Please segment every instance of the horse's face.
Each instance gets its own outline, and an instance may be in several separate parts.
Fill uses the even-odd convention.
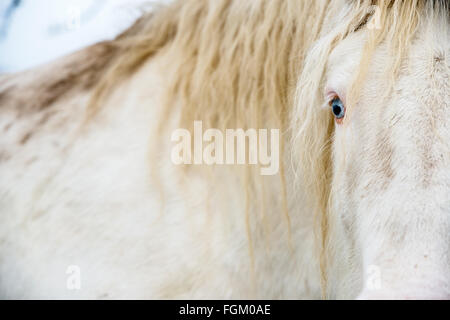
[[[332,183],[333,207],[331,244],[336,254],[330,276],[336,280],[333,290],[338,294],[348,294],[365,298],[450,298],[450,88],[448,59],[449,49],[448,33],[433,30],[431,35],[423,29],[408,51],[408,65],[404,64],[391,92],[387,91],[390,79],[386,78],[386,67],[391,59],[386,45],[381,45],[376,51],[359,95],[358,103],[348,111],[345,119],[337,119],[333,145],[334,174]],[[345,107],[347,90],[359,65],[365,36],[364,32],[358,32],[337,46],[330,57],[327,74],[326,97],[332,101],[335,94],[339,96]],[[339,107],[339,101],[334,101],[335,106]]]

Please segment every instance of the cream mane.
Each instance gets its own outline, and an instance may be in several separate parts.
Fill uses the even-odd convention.
[[[297,81],[301,72],[306,51],[319,36],[327,13],[335,10],[329,1],[310,1],[304,0],[270,1],[266,0],[248,1],[207,1],[187,0],[177,2],[154,13],[138,22],[135,33],[116,42],[122,52],[107,73],[94,94],[90,111],[94,115],[115,84],[131,74],[150,57],[163,49],[171,62],[170,85],[166,90],[166,112],[160,122],[162,127],[175,110],[175,106],[181,106],[180,127],[192,129],[193,121],[202,121],[204,129],[215,128],[222,130],[228,128],[276,128],[286,135],[290,122],[289,118],[294,100]],[[246,215],[266,210],[263,203],[264,193],[271,180],[260,176],[258,171],[246,166],[245,172],[239,171],[242,176],[243,188],[248,203],[244,210]],[[278,210],[290,226],[284,162],[281,162],[279,177],[282,188],[280,192],[282,200]],[[286,143],[288,139],[284,136],[281,142],[281,153],[287,149]]]

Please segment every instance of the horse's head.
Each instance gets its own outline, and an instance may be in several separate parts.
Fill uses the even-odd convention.
[[[328,34],[319,42],[308,58],[311,68],[327,51],[327,44],[339,43],[329,49],[320,87],[325,110],[317,108],[312,111],[320,114],[313,115],[308,111],[299,130],[299,137],[308,147],[305,152],[321,153],[321,159],[314,159],[304,153],[303,160],[308,159],[308,170],[320,172],[320,168],[329,165],[331,174],[310,176],[311,181],[319,185],[316,192],[325,192],[324,207],[327,213],[321,224],[328,255],[327,264],[328,288],[332,295],[366,298],[450,298],[450,125],[449,36],[448,13],[440,12],[433,4],[416,7],[402,6],[398,2],[381,14],[378,29],[375,25],[344,36]],[[328,134],[322,138],[324,143],[308,142],[313,135],[317,137],[317,127],[328,128]],[[299,106],[308,92],[300,92]],[[328,113],[334,120],[327,120],[323,113]],[[329,187],[320,187],[326,180]]]

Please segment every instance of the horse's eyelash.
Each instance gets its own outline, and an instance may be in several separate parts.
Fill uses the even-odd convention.
[[[331,98],[331,99],[328,97],[325,98],[325,101],[322,106],[322,109],[324,109],[328,110],[331,106],[332,101],[337,98],[340,98],[336,95]]]
[[[334,99],[338,98],[340,99],[339,95],[335,92],[331,92],[325,95],[325,100],[324,107],[329,108]]]

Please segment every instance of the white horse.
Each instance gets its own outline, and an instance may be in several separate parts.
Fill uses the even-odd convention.
[[[446,1],[413,1],[201,0],[181,0],[147,15],[114,41],[101,43],[38,69],[0,78],[0,298],[126,299],[283,298],[450,298],[450,152],[449,9]],[[202,121],[204,129],[281,129],[280,150],[283,156],[278,176],[261,176],[258,165],[177,166],[171,161],[171,133],[178,128],[192,129],[194,121]]]

